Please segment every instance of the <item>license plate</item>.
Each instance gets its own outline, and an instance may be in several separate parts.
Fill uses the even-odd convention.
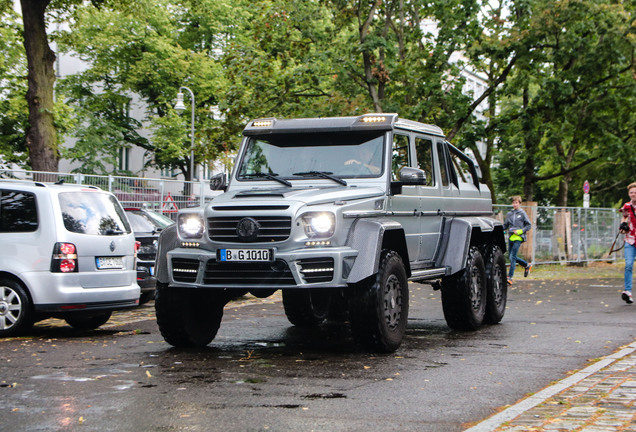
[[[120,269],[124,267],[123,262],[123,257],[96,257],[96,264],[98,269]]]
[[[273,257],[272,250],[268,249],[219,249],[218,256],[219,261],[234,262],[263,262],[272,261]]]

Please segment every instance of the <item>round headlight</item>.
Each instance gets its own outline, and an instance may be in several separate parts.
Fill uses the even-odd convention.
[[[311,223],[312,230],[318,234],[324,234],[330,232],[333,228],[333,219],[327,214],[320,214],[313,217],[310,221],[310,225]]]
[[[202,236],[204,229],[204,224],[202,220],[198,215],[194,214],[188,214],[184,215],[180,215],[178,228],[180,233],[183,238],[199,238]]]
[[[306,234],[310,237],[329,237],[334,233],[335,227],[335,217],[333,213],[325,212],[315,213],[306,214],[303,218]]]

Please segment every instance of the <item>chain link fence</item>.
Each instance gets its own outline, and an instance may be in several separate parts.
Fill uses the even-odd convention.
[[[533,227],[528,236],[528,240],[520,250],[521,255],[536,264],[577,263],[592,261],[614,261],[618,258],[622,258],[622,253],[609,255],[610,248],[616,237],[621,216],[618,210],[609,208],[551,207],[531,205],[521,206],[530,217]],[[166,215],[174,219],[179,208],[198,206],[209,201],[220,192],[210,190],[208,181],[189,181],[118,176],[104,176],[69,173],[44,172],[2,169],[0,173],[0,178],[6,179],[38,181],[48,183],[62,182],[74,184],[93,185],[112,192],[121,202],[124,207],[146,208]],[[494,205],[495,217],[503,221],[507,212],[513,208],[509,205]]]
[[[532,205],[523,207],[533,224],[532,230],[528,234],[528,241],[522,246],[521,255],[536,264],[575,263],[594,261],[614,261],[622,257],[622,253],[609,255],[609,252],[618,232],[621,216],[617,209],[609,208],[550,207]],[[513,208],[509,205],[494,205],[495,216],[503,221],[507,212]],[[619,238],[616,243],[621,242],[623,238]]]
[[[207,202],[219,192],[209,190],[209,181],[189,181],[118,176],[105,176],[69,173],[45,172],[2,169],[0,173],[0,178],[5,179],[35,181],[46,183],[64,182],[68,184],[91,185],[112,192],[120,201],[124,207],[145,208],[163,214],[174,219],[179,208],[198,206]]]

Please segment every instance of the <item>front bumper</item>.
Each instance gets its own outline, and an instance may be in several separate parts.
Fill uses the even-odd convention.
[[[270,262],[225,262],[217,261],[216,251],[197,249],[177,248],[167,253],[167,261],[170,285],[186,287],[229,288],[253,289],[258,288],[321,288],[346,287],[349,273],[359,252],[348,247],[330,247],[328,248],[302,249],[284,251],[274,250],[274,260]]]

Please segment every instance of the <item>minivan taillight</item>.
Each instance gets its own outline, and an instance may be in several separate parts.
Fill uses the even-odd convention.
[[[55,244],[51,264],[51,272],[58,273],[63,273],[78,272],[77,253],[75,245],[71,243],[63,243],[59,242]]]

